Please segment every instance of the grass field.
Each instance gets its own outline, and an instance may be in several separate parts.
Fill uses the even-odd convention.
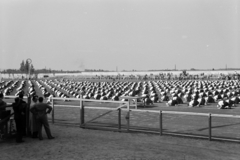
[[[55,101],[55,123],[51,125],[51,114],[49,116],[52,132],[56,139],[52,141],[45,140],[40,142],[34,139],[25,138],[26,142],[20,145],[16,145],[13,139],[8,139],[4,141],[0,141],[1,148],[0,153],[4,159],[71,159],[191,159],[239,159],[240,155],[239,142],[217,141],[218,140],[210,141],[207,140],[209,132],[208,127],[208,117],[202,116],[197,116],[163,113],[163,136],[159,136],[159,113],[153,113],[138,112],[133,109],[130,113],[130,132],[126,132],[127,121],[126,119],[127,111],[122,109],[121,120],[122,131],[118,133],[118,111],[113,111],[86,124],[89,129],[84,129],[79,127],[80,123],[80,107],[67,107],[68,105],[79,106],[79,101]],[[164,111],[170,111],[189,112],[219,114],[240,115],[240,104],[231,109],[220,110],[216,108],[216,104],[211,104],[206,106],[190,108],[185,104],[168,108],[165,103],[155,103],[154,105],[144,107],[140,105],[137,110]],[[212,117],[212,136],[217,137],[231,138],[236,140],[240,140],[240,119],[234,118],[226,118]],[[87,109],[87,106],[116,108],[118,105],[110,103],[106,103],[84,102],[85,110],[85,123],[111,110],[91,109]],[[205,137],[205,139],[169,135],[169,133],[191,135]],[[14,99],[5,99],[5,102],[12,103]],[[59,104],[66,107],[56,106]],[[156,134],[150,134],[149,131],[153,132]]]

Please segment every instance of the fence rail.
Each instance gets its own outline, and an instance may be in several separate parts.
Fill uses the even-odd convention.
[[[115,111],[113,110],[118,111],[118,121],[117,130],[121,132],[122,131],[126,130],[127,132],[132,131],[152,132],[157,133],[161,135],[165,134],[168,135],[178,135],[191,137],[208,138],[210,141],[214,139],[231,141],[240,142],[240,140],[239,139],[229,138],[225,138],[213,137],[212,132],[212,117],[232,118],[236,118],[240,119],[240,115],[234,115],[218,114],[206,113],[186,112],[166,111],[158,110],[160,111],[153,110],[149,110],[143,109],[145,110],[135,109],[130,109],[130,105],[129,102],[119,101],[107,101],[87,99],[81,99],[83,98],[77,99],[74,98],[70,100],[76,100],[80,101],[80,127],[85,128],[104,128],[104,126],[99,126],[95,127],[87,124],[98,118],[97,116],[93,119],[87,122],[85,122],[84,114],[84,109],[94,109],[99,110],[97,109],[106,110],[111,110],[105,113]],[[163,115],[165,114],[176,114],[197,116],[201,116],[208,117],[208,136],[192,135],[176,133],[172,133],[164,132],[163,129]],[[130,125],[130,112],[154,113],[160,114],[159,115],[159,127],[158,131],[144,130],[140,130],[132,127],[131,129]],[[122,104],[117,108],[103,107],[83,106],[83,102],[108,102]],[[125,118],[126,118],[127,122],[126,128],[122,127],[121,119],[122,111],[127,111],[127,114]],[[54,108],[54,100],[62,100],[62,98],[53,98],[52,101],[52,105]],[[53,113],[53,124],[54,122],[54,111]],[[122,107],[127,106],[126,109]],[[100,117],[103,115],[99,116]]]

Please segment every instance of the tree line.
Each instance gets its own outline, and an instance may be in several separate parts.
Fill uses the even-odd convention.
[[[1,73],[10,74],[29,74],[29,68],[30,70],[30,74],[48,73],[54,73],[52,74],[59,73],[80,73],[82,72],[77,70],[75,71],[71,71],[57,70],[53,70],[49,68],[48,70],[47,68],[41,69],[35,69],[32,63],[30,65],[29,63],[26,59],[26,61],[23,60],[20,64],[20,68],[18,69],[5,69],[0,71]]]

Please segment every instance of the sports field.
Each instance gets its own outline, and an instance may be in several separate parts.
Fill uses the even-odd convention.
[[[225,109],[221,110],[217,109],[215,103],[205,106],[189,108],[186,104],[181,104],[177,106],[167,107],[165,102],[156,103],[144,107],[140,104],[137,110],[131,108],[130,115],[130,129],[127,134],[127,118],[126,120],[127,110],[121,110],[121,130],[118,130],[119,119],[117,110],[110,111],[113,108],[117,108],[120,104],[106,103],[86,102],[82,103],[85,107],[85,129],[80,128],[80,112],[79,101],[70,101],[56,100],[54,109],[55,123],[51,125],[52,132],[56,139],[52,141],[45,140],[41,142],[26,137],[26,143],[21,144],[20,152],[17,151],[20,145],[15,145],[13,138],[0,142],[3,153],[3,157],[7,159],[14,159],[17,157],[22,157],[22,159],[76,159],[77,157],[81,159],[239,159],[239,142],[220,141],[213,139],[213,141],[208,141],[209,128],[208,120],[208,116],[201,116],[181,114],[175,114],[163,113],[163,136],[159,136],[159,113],[142,112],[145,111],[172,111],[235,115],[239,115],[240,111],[239,104],[231,109]],[[228,118],[212,117],[212,136],[236,140],[240,141],[240,119],[234,118]],[[89,106],[102,108],[103,107],[111,108],[106,110],[98,109],[88,109]],[[5,102],[12,103],[14,99],[5,99]],[[51,124],[51,115],[48,116]],[[190,135],[196,138],[185,137]],[[40,155],[46,155],[41,158]],[[68,107],[69,105],[76,107]]]

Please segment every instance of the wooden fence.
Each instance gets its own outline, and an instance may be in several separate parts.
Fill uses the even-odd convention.
[[[104,115],[105,115],[113,111],[118,111],[118,126],[117,130],[120,132],[124,132],[124,131],[128,132],[133,131],[147,132],[156,133],[160,135],[172,135],[189,136],[190,135],[184,134],[172,133],[168,133],[163,131],[163,114],[179,114],[184,115],[201,116],[208,117],[208,136],[204,136],[192,135],[189,137],[208,138],[210,141],[214,139],[217,140],[224,140],[229,141],[240,142],[240,139],[236,139],[235,137],[231,138],[224,138],[214,137],[212,134],[212,117],[233,118],[235,118],[240,119],[240,115],[235,115],[217,114],[207,113],[185,112],[171,111],[153,110],[149,110],[143,109],[145,110],[137,109],[131,109],[131,105],[130,102],[118,101],[101,100],[85,99],[68,98],[68,100],[75,100],[79,101],[79,106],[69,106],[72,107],[79,107],[80,111],[80,120],[79,124],[81,128],[98,129],[105,128],[102,126],[103,127],[99,126],[98,127],[89,125],[87,124],[89,123],[96,119],[100,117],[100,116],[96,117],[93,119],[87,122],[85,122],[85,109],[104,110],[109,110],[111,111],[105,113]],[[135,129],[131,128],[130,123],[130,112],[156,113],[159,114],[159,128],[158,132],[149,130],[148,131],[134,128]],[[120,106],[116,108],[104,107],[95,107],[85,106],[84,107],[83,102],[99,102],[97,103],[105,102],[116,103],[120,105]],[[121,119],[122,110],[127,112],[126,119],[127,120],[126,129],[122,128]],[[53,109],[52,116],[52,123],[54,123],[54,108],[57,106],[65,106],[63,105],[56,105],[54,104],[54,100],[64,100],[61,98],[52,98],[52,105]],[[112,128],[109,129],[112,130],[116,131],[116,129]],[[67,107],[66,104],[65,107]]]
[[[89,125],[89,123],[96,119],[100,117],[100,116],[94,118],[92,120],[85,122],[85,109],[104,110],[111,110],[102,115],[103,116],[113,111],[118,111],[118,124],[117,131],[122,132],[128,132],[135,131],[155,133],[159,134],[160,136],[165,135],[173,135],[186,136],[202,138],[208,138],[208,140],[222,140],[229,141],[240,142],[240,140],[235,137],[223,138],[218,137],[214,137],[212,134],[212,117],[233,118],[235,118],[240,119],[240,115],[230,115],[222,114],[202,113],[190,112],[168,111],[157,110],[137,109],[132,109],[129,101],[120,101],[98,100],[91,99],[75,98],[59,98],[53,97],[51,100],[51,105],[53,109],[51,115],[52,119],[52,123],[55,123],[55,111],[56,107],[60,106],[63,107],[75,107],[79,108],[79,112],[80,116],[79,125],[81,128],[98,129],[104,129],[104,126],[97,126],[99,127]],[[170,133],[163,131],[163,118],[165,114],[171,114],[199,116],[207,117],[208,121],[208,136],[189,135],[187,134]],[[151,113],[159,114],[159,127],[158,131],[154,130],[140,130],[142,129],[131,128],[130,123],[131,118],[130,117],[130,112],[134,112]],[[110,103],[119,104],[118,108],[85,106],[84,107],[83,102],[92,102],[101,103],[106,102]],[[58,100],[62,100],[79,101],[79,106],[71,105],[64,104],[64,105],[54,103]],[[126,128],[122,127],[121,119],[122,111],[126,111],[127,113],[126,118],[127,122],[126,124]],[[15,98],[15,96],[7,96],[4,98]],[[110,128],[110,130],[116,131],[116,129],[114,128]],[[23,97],[26,98],[28,97]]]

